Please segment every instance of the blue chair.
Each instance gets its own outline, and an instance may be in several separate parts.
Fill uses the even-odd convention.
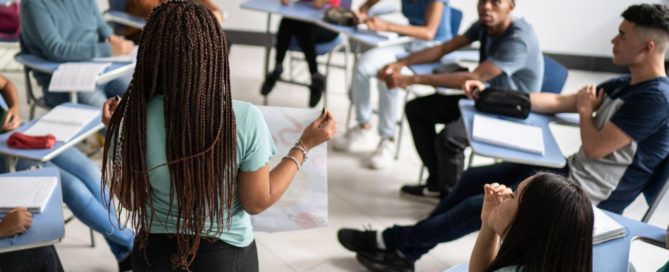
[[[325,68],[326,68],[324,75],[326,78],[326,82],[329,75],[329,71],[330,67],[340,68],[344,69],[345,81],[345,86],[348,86],[349,82],[348,74],[349,68],[349,58],[350,48],[348,40],[345,36],[341,34],[331,41],[322,43],[317,43],[315,49],[317,56],[326,56]],[[289,53],[289,70],[287,79],[281,79],[278,81],[303,86],[309,86],[309,84],[295,80],[294,77],[294,62],[297,58],[292,55],[293,52],[302,52],[296,38],[292,38],[288,49]],[[344,65],[335,65],[331,63],[332,53],[343,49],[345,52]],[[324,94],[323,93],[324,105],[327,108],[327,88]],[[263,101],[264,105],[268,105],[268,97],[266,94]]]
[[[458,35],[461,24],[461,23],[463,16],[463,12],[459,9],[452,7],[450,9],[451,12],[450,17],[450,24],[453,38],[454,37]]]
[[[121,31],[127,27],[131,27],[139,29],[143,29],[146,22],[147,21],[143,18],[132,15],[125,12],[126,8],[127,0],[109,0],[109,10],[105,11],[104,15],[106,20],[113,24],[114,30],[117,33]]]
[[[565,66],[548,56],[544,54],[543,56],[544,64],[544,77],[541,89],[541,92],[549,93],[553,93],[560,94],[568,76],[568,70]]]
[[[642,222],[647,223],[659,205],[667,191],[669,190],[669,182],[667,182],[669,179],[669,156],[663,160],[663,161],[658,167],[655,172],[642,191],[642,195],[643,194],[649,207],[642,219]]]

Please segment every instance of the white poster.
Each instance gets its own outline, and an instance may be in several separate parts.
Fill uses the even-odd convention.
[[[307,229],[327,226],[328,220],[327,166],[327,147],[325,143],[310,150],[308,154],[308,158],[296,174],[288,189],[278,202],[262,213],[252,217],[252,221],[255,231],[274,232]],[[277,153],[269,163],[271,169],[278,164],[294,145],[301,135],[305,127],[320,116],[321,110],[278,107],[258,107],[263,114],[277,148]]]

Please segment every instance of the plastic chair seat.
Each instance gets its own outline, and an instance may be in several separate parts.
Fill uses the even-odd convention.
[[[316,46],[316,54],[320,56],[325,55],[331,52],[338,46],[344,42],[344,38],[340,35],[331,41],[322,43],[317,43]],[[288,50],[301,52],[302,51],[296,39],[293,37],[289,46]]]

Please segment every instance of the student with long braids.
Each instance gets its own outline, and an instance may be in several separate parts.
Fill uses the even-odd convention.
[[[149,18],[140,41],[136,68],[130,88],[121,101],[109,99],[103,109],[104,120],[109,124],[103,160],[103,178],[119,201],[118,205],[128,210],[127,217],[138,232],[133,257],[133,271],[201,270],[236,271],[258,271],[258,261],[249,214],[256,214],[268,208],[282,196],[311,148],[325,142],[335,133],[336,123],[329,111],[308,126],[294,147],[273,170],[266,165],[275,152],[274,144],[260,112],[248,102],[232,101],[226,39],[214,16],[201,5],[190,1],[170,1],[157,7]]]

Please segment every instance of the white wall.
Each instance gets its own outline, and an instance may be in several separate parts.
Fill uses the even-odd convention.
[[[669,4],[669,0],[634,1],[628,0],[516,0],[517,6],[514,12],[516,16],[524,17],[533,25],[538,36],[543,50],[547,52],[589,56],[611,56],[611,49],[610,40],[617,32],[617,28],[621,20],[620,14],[624,11],[627,6],[641,2]],[[244,0],[214,0],[229,16],[224,25],[229,29],[253,31],[265,31],[266,15],[259,12],[244,10],[238,7]],[[476,0],[451,0],[451,5],[464,11],[464,16],[461,31],[465,30],[477,18],[476,9]],[[399,7],[400,0],[385,0],[378,4]],[[277,16],[273,16],[273,29],[276,29]],[[106,0],[97,0],[102,6],[106,6]],[[361,0],[356,0],[354,4],[363,2]]]

